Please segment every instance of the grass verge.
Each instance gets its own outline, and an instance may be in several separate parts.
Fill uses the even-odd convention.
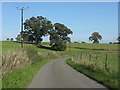
[[[108,88],[112,90],[117,90],[118,88],[118,74],[112,74],[106,73],[102,71],[98,70],[93,70],[93,69],[88,67],[84,65],[81,65],[72,61],[72,59],[69,59],[66,61],[68,65],[69,65],[76,70],[91,78],[92,79],[96,80],[97,82],[101,83],[107,87]]]
[[[32,79],[37,72],[41,67],[47,63],[52,60],[55,60],[51,58],[51,59],[44,60],[43,58],[43,60],[39,60],[31,65],[24,68],[15,69],[12,73],[6,74],[3,79],[2,82],[3,89],[12,88],[26,88],[32,80]]]

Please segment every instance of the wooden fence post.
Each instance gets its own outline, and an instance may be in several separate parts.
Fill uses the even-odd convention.
[[[82,53],[80,56],[80,61],[82,58]]]
[[[96,60],[98,60],[98,54],[96,54]]]
[[[91,60],[91,53],[89,56],[89,63]]]
[[[105,70],[107,71],[108,70],[107,66],[108,60],[108,54],[106,52],[105,63]]]
[[[99,64],[98,57],[98,54],[96,54],[96,60],[95,61],[96,65],[100,65]],[[99,67],[100,66],[98,66],[98,67]]]

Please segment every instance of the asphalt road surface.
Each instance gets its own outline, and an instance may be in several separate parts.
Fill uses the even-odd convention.
[[[28,87],[29,88],[105,88],[107,90],[104,86],[89,78],[82,74],[78,72],[68,65],[66,63],[65,59],[56,59],[58,60],[54,60],[48,63],[41,68],[38,72],[33,79],[31,83]]]

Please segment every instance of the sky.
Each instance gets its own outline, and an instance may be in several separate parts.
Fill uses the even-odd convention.
[[[94,32],[99,32],[99,34],[101,34],[103,38],[100,42],[103,43],[107,43],[115,41],[118,36],[118,3],[116,2],[2,2],[2,40],[6,40],[6,38],[14,38],[18,35],[21,30],[20,31],[21,19],[21,14],[20,10],[17,10],[16,7],[20,7],[18,8],[25,7],[29,7],[29,9],[28,10],[24,10],[24,22],[27,18],[28,19],[33,16],[44,16],[54,24],[55,23],[61,23],[65,25],[74,32],[73,33],[70,37],[72,42],[76,41],[80,42],[84,41],[86,42],[90,42],[88,38]],[[49,41],[49,37],[43,37],[43,41]]]

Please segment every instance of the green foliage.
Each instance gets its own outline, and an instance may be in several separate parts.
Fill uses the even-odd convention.
[[[21,35],[19,33],[16,38],[15,38],[17,42],[20,42],[21,40]]]
[[[9,41],[9,38],[5,39],[8,41]]]
[[[15,39],[11,38],[10,37],[10,41],[13,41]]]
[[[87,43],[84,41],[80,42],[83,43]]]
[[[66,50],[66,44],[61,42],[59,42],[55,43],[53,46],[52,44],[52,49],[58,51],[62,51]]]
[[[5,40],[9,41],[13,41],[13,38],[8,38]]]
[[[57,23],[54,24],[54,29],[53,29],[49,32],[50,36],[50,44],[52,48],[52,49],[60,51],[62,51],[66,50],[66,43],[69,42],[70,42],[70,37],[69,39],[68,35],[74,33],[63,24]]]
[[[51,21],[50,21],[44,17],[42,16],[39,16],[35,17],[31,17],[31,18],[26,20],[24,24],[25,31],[21,32],[21,35],[18,35],[16,39],[19,43],[21,40],[25,40],[23,41],[29,43],[33,43],[33,42],[37,44],[37,46],[40,41],[40,44],[42,40],[42,36],[50,35],[50,44],[52,48],[52,49],[57,50],[58,48],[58,51],[62,51],[66,50],[66,45],[64,45],[68,42],[70,42],[70,37],[69,39],[68,35],[73,33],[72,31],[63,24],[59,23],[54,23],[56,24],[52,25]]]
[[[41,16],[36,16],[38,17],[31,17],[31,18],[26,20],[24,24],[25,31],[23,32],[23,36],[24,38],[28,38],[29,41],[33,42],[35,40],[37,44],[42,41],[42,36],[45,36],[48,32],[48,31],[52,29],[52,26],[51,21],[47,20],[45,17]]]
[[[90,41],[93,41],[93,43],[99,43],[99,40],[103,39],[102,38],[102,36],[97,32],[96,32],[92,33],[92,34],[89,38]]]

